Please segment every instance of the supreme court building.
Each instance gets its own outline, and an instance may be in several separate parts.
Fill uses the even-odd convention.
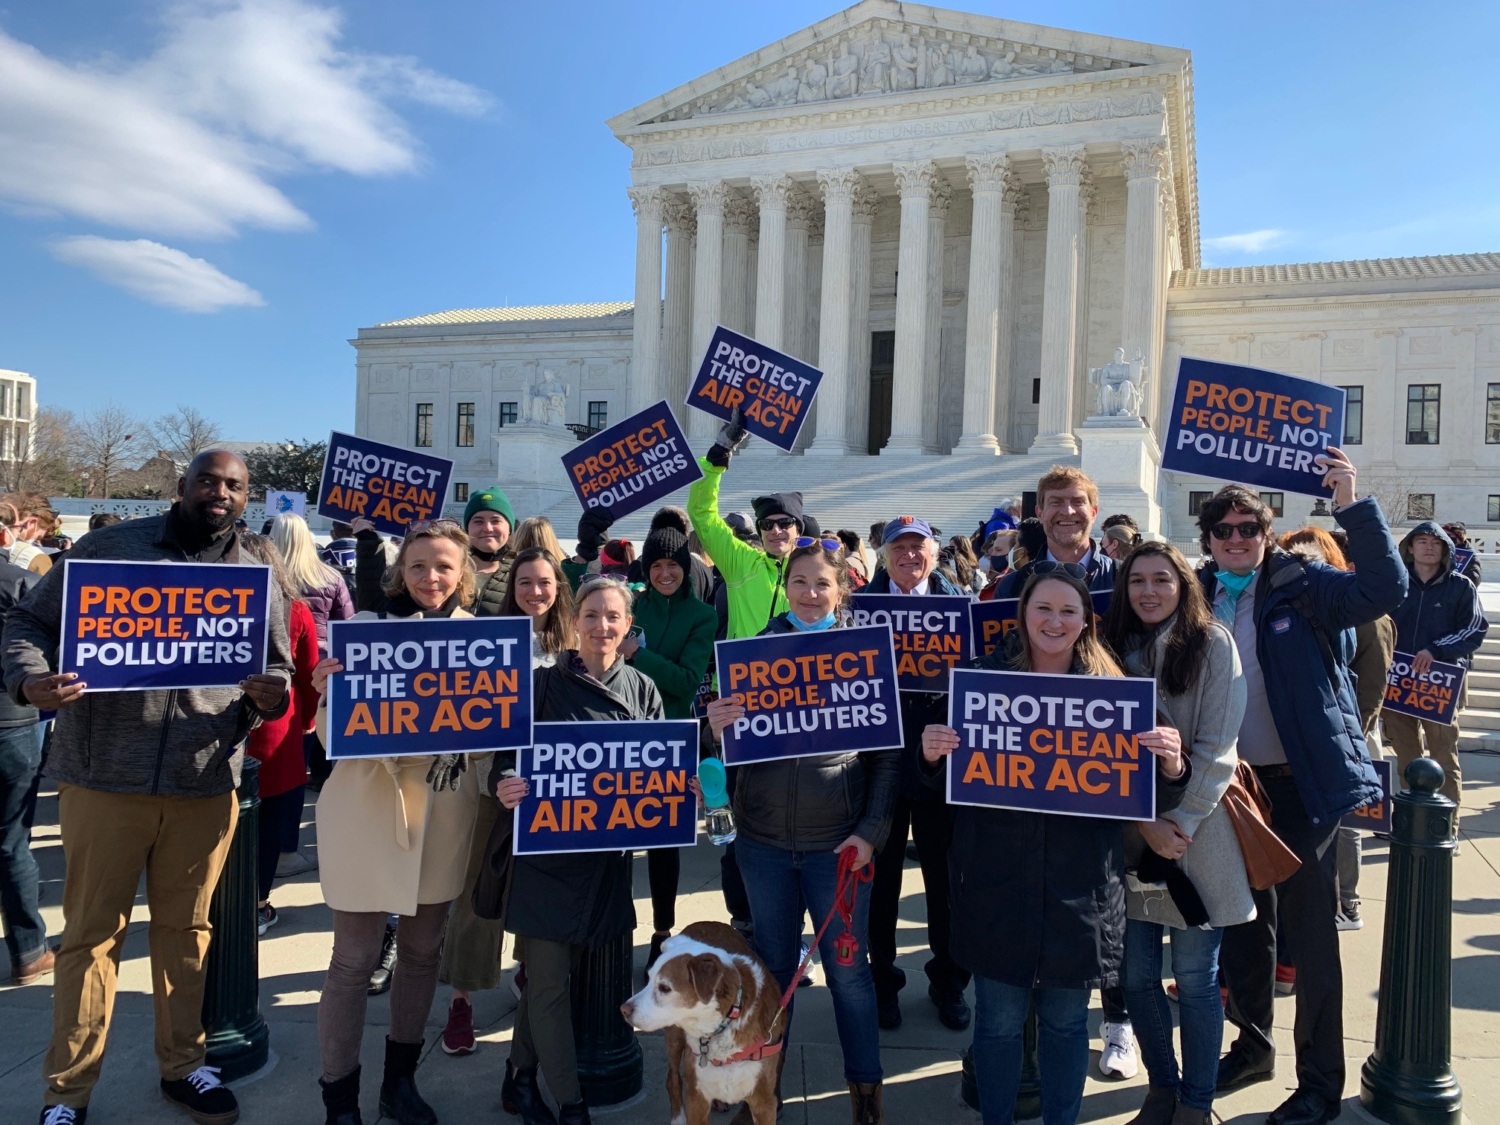
[[[452,310],[361,329],[357,339],[358,433],[398,444],[426,446],[457,461],[455,502],[497,479],[528,514],[551,514],[566,536],[577,510],[554,459],[573,435],[554,425],[560,409],[575,429],[597,428],[661,398],[680,404],[715,324],[746,332],[824,370],[814,418],[791,455],[758,448],[745,489],[800,488],[847,526],[895,514],[889,504],[923,502],[948,531],[968,530],[1003,495],[1017,495],[1053,462],[1082,463],[1103,485],[1105,510],[1129,510],[1147,527],[1184,538],[1208,481],[1158,472],[1158,441],[1181,355],[1248,363],[1348,387],[1347,448],[1367,479],[1380,477],[1395,521],[1431,510],[1442,518],[1500,525],[1500,254],[1213,269],[1201,269],[1190,52],[887,0],[866,0],[608,121],[630,153],[628,194],[637,225],[635,299],[615,304]],[[1100,418],[1090,374],[1119,350],[1143,372],[1139,418]],[[685,407],[680,414],[699,453],[719,423]],[[1295,524],[1312,501],[1287,496],[1272,502]]]

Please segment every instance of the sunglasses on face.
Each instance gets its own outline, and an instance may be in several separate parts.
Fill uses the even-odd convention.
[[[1060,562],[1053,560],[1041,560],[1034,564],[1032,571],[1034,575],[1043,576],[1058,572],[1080,581],[1087,581],[1087,572],[1085,568],[1077,563],[1065,562]]]
[[[760,520],[758,526],[762,531],[781,530],[788,530],[793,528],[797,525],[797,521],[790,517],[773,517]]]
[[[1259,538],[1262,534],[1263,529],[1258,522],[1245,522],[1237,524],[1221,523],[1211,526],[1209,530],[1214,539],[1221,541],[1228,541],[1233,538],[1237,530],[1240,538],[1244,540],[1253,540]]]
[[[834,552],[841,550],[843,545],[841,541],[835,538],[818,538],[807,536],[802,536],[795,539],[795,548],[807,548],[818,544],[827,551]]]

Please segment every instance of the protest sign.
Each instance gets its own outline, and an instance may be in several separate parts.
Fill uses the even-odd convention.
[[[329,622],[330,655],[344,667],[329,678],[327,701],[327,755],[330,760],[478,752],[530,745],[532,720],[531,622],[528,617],[416,618]]]
[[[1374,758],[1372,762],[1381,784],[1382,796],[1376,801],[1346,813],[1341,819],[1341,826],[1373,832],[1389,834],[1392,830],[1393,816],[1392,794],[1393,782],[1392,762],[1388,759]]]
[[[452,470],[452,461],[333,431],[330,436],[319,488],[317,506],[319,514],[348,523],[357,518],[366,518],[382,533],[403,536],[413,522],[440,517]]]
[[[1457,572],[1462,572],[1474,558],[1475,553],[1473,549],[1460,547],[1454,547],[1452,553],[1452,569]]]
[[[1342,441],[1346,394],[1342,388],[1255,368],[1184,358],[1180,362],[1170,421],[1162,453],[1162,469],[1239,482],[1265,489],[1326,497],[1329,492],[1314,458]]]
[[[949,803],[1059,814],[1134,820],[1155,819],[1155,757],[1138,743],[1138,735],[1155,727],[1155,681],[1148,678],[1098,677],[962,669],[953,671],[949,702],[949,725],[959,733],[960,744],[947,765],[947,796]]]
[[[516,808],[515,855],[632,850],[692,846],[697,836],[697,801],[687,783],[697,768],[698,727],[693,720],[549,722],[535,724],[533,745],[517,752],[517,773],[529,782],[529,791]]]
[[[844,752],[896,748],[903,745],[895,659],[890,630],[886,625],[805,633],[785,633],[716,643],[716,664],[721,696],[744,696],[746,714],[723,732],[724,764],[732,766],[762,761]]]
[[[969,609],[971,599],[961,596],[919,596],[855,593],[851,599],[852,621],[857,626],[886,626],[892,631],[900,691],[947,692],[949,671],[971,660],[972,651]]]
[[[975,658],[987,655],[1020,624],[1018,616],[1019,598],[997,599],[986,602],[974,602],[969,605]],[[1094,614],[1098,617],[1107,612],[1113,591],[1095,591],[1090,594]]]
[[[821,370],[720,325],[715,330],[688,395],[687,405],[727,421],[734,407],[741,407],[746,431],[791,452],[822,378]]]
[[[1420,718],[1442,725],[1455,725],[1458,701],[1462,693],[1465,671],[1462,666],[1434,660],[1428,673],[1418,675],[1412,668],[1413,655],[1397,651],[1393,655],[1392,664],[1388,670],[1385,696],[1382,706],[1384,710]]]
[[[237,686],[247,675],[265,672],[269,608],[269,567],[167,562],[133,562],[69,559],[65,565],[59,671],[77,673],[91,693],[100,691],[182,689]]]
[[[638,510],[702,477],[702,470],[688,449],[686,438],[665,399],[583,441],[561,458],[578,500],[584,508],[607,507],[616,519]]]
[[[267,490],[265,497],[266,518],[271,519],[283,514],[293,514],[306,517],[306,494],[302,492]]]

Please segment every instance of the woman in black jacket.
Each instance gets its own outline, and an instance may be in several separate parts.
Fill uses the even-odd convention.
[[[950,857],[954,960],[975,974],[974,1064],[984,1125],[1011,1123],[1021,1074],[1024,1027],[1034,1001],[1038,1017],[1042,1118],[1046,1125],[1073,1125],[1080,1111],[1089,1051],[1087,1018],[1090,990],[1119,984],[1126,919],[1122,821],[959,805]],[[1122,672],[1100,642],[1083,569],[1076,564],[1038,561],[1019,598],[1020,650],[1008,663],[1001,648],[974,663],[975,668],[1118,677]],[[1139,736],[1139,743],[1158,755],[1158,806],[1169,791],[1178,796],[1188,774],[1175,730],[1161,727]],[[961,744],[957,731],[942,724],[926,727],[921,745],[932,785],[943,786],[943,760]]]
[[[839,852],[851,846],[856,851],[856,867],[863,867],[886,839],[898,783],[900,750],[835,754],[766,761],[738,767],[733,806],[737,828],[736,851],[755,922],[754,945],[784,990],[798,967],[804,911],[819,925],[834,903]],[[852,965],[838,964],[831,926],[821,945],[822,961],[831,993],[856,1125],[879,1125],[883,1120],[876,998],[867,955],[869,894],[860,893],[852,926],[859,948]],[[798,540],[786,566],[786,593],[791,610],[771,620],[765,634],[818,631],[846,625],[850,578],[842,544],[836,539]],[[708,705],[709,722],[716,736],[745,714],[742,695],[731,695]]]
[[[525,939],[527,982],[518,1007],[503,1099],[519,1109],[524,1125],[586,1125],[589,1117],[578,1078],[570,995],[571,966],[589,949],[613,941],[636,926],[628,852],[585,852],[515,857],[505,912],[505,929]],[[535,721],[610,722],[664,718],[664,709],[657,687],[622,658],[618,649],[631,627],[633,595],[623,580],[595,576],[579,585],[575,615],[578,649],[561,652],[554,664],[534,672]],[[527,791],[526,779],[512,776],[497,781],[496,796],[504,807],[513,811]],[[556,1120],[541,1098],[537,1081],[538,1065],[546,1071],[547,1084],[561,1109]]]

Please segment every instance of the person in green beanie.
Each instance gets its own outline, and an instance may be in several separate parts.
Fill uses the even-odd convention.
[[[507,548],[516,520],[510,501],[497,485],[470,495],[464,514],[464,524],[471,543],[470,554],[478,579],[475,601],[469,610],[479,617],[500,616],[513,560],[513,553]]]

